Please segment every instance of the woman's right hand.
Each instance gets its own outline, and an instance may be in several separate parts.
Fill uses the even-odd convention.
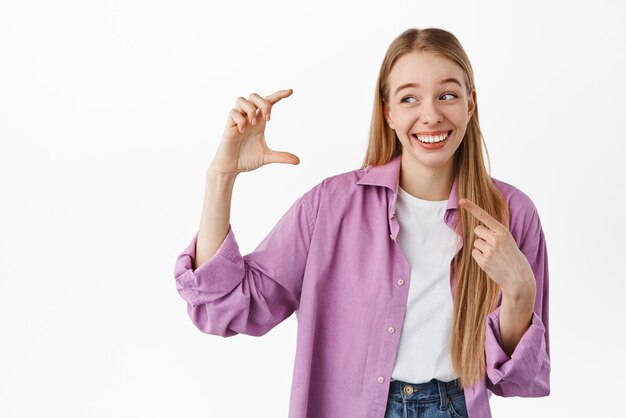
[[[247,100],[242,97],[237,98],[235,107],[229,113],[222,140],[210,167],[216,174],[235,176],[242,172],[252,171],[265,164],[276,163],[299,164],[299,158],[293,154],[286,152],[275,151],[269,148],[265,141],[264,131],[271,112],[272,106],[276,103],[292,94],[292,89],[278,91],[273,94],[263,98],[255,93],[251,94]]]

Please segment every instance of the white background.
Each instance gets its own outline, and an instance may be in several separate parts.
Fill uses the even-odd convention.
[[[295,314],[261,338],[240,335],[227,339],[200,333],[192,324],[174,283],[173,264],[198,228],[204,191],[204,173],[216,150],[228,112],[238,97],[292,88],[295,93],[275,106],[266,133],[269,147],[299,155],[300,165],[271,164],[237,178],[231,220],[242,254],[252,251],[296,198],[326,177],[360,167],[365,152],[377,73],[388,44],[406,28],[437,26],[453,32],[465,47],[475,71],[480,120],[491,160],[491,175],[526,192],[538,208],[548,245],[550,276],[551,395],[546,398],[490,398],[494,417],[619,415],[625,369],[623,358],[624,276],[624,144],[626,11],[618,2],[375,2],[317,1],[308,3],[244,1],[55,1],[1,0],[0,5],[0,255],[0,416],[4,418],[56,416],[71,417],[287,417],[297,324]]]

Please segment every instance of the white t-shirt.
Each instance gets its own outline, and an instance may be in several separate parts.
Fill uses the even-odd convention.
[[[400,227],[397,242],[407,257],[410,267],[410,276],[407,308],[401,333],[399,346],[391,380],[400,380],[412,383],[423,383],[435,378],[445,382],[458,378],[452,367],[450,356],[450,343],[453,307],[453,302],[450,285],[450,264],[460,236],[444,223],[444,217],[447,201],[430,201],[417,198],[399,187],[396,203],[396,216]]]

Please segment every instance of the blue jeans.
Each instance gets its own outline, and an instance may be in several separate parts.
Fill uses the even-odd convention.
[[[398,380],[391,381],[386,409],[385,418],[467,418],[468,416],[463,388],[458,383],[456,379],[449,382],[444,382],[433,378],[430,382],[414,384]]]

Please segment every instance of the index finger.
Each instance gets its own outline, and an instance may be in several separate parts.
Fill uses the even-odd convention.
[[[291,89],[287,89],[285,90],[280,90],[272,94],[265,97],[265,99],[273,105],[282,99],[287,97],[291,95],[294,91]]]
[[[470,200],[466,198],[459,199],[459,204],[471,214],[493,231],[495,231],[503,225],[490,215],[490,214]]]

